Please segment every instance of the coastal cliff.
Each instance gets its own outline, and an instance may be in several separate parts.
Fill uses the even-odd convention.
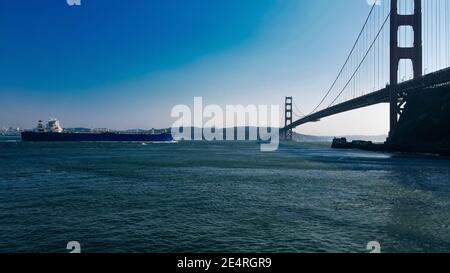
[[[445,86],[436,88],[423,90],[413,93],[408,96],[404,111],[396,127],[391,133],[387,143],[389,149],[408,152],[434,153],[450,155],[450,86]]]

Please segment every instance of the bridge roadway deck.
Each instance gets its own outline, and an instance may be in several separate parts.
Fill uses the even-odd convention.
[[[395,86],[388,86],[380,90],[358,97],[336,105],[327,108],[306,116],[296,121],[281,130],[286,131],[307,123],[320,121],[320,119],[337,114],[365,107],[381,103],[388,103],[390,99],[390,93],[392,88],[395,88],[395,92],[406,92],[406,93],[442,85],[450,84],[450,67],[442,70],[434,72],[418,78],[403,82]]]

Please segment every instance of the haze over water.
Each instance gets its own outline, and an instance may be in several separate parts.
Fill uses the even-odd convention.
[[[261,153],[257,143],[219,142],[215,143],[189,142],[174,144],[150,144],[146,146],[136,143],[44,143],[0,142],[0,252],[68,252],[65,248],[68,241],[79,241],[83,252],[367,252],[366,246],[369,241],[380,241],[383,252],[449,252],[450,246],[450,159],[430,156],[412,156],[356,151],[331,150],[328,144],[283,143],[277,153]]]

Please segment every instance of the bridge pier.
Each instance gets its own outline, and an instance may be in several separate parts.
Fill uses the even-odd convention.
[[[285,97],[285,115],[284,119],[285,123],[285,129],[288,125],[292,124],[293,118],[293,98],[291,97]],[[282,130],[280,136],[282,140],[288,141],[292,141],[293,137],[293,130],[291,129],[287,130]]]
[[[398,11],[398,0],[391,0],[390,31],[390,129],[389,136],[391,136],[396,127],[405,107],[407,93],[397,91],[396,87],[399,82],[398,79],[398,71],[400,60],[408,59],[412,61],[414,74],[415,79],[422,77],[422,4],[421,0],[414,0],[414,14],[410,15],[401,15]],[[414,33],[414,43],[413,47],[399,47],[398,42],[398,32],[400,26],[412,26]]]

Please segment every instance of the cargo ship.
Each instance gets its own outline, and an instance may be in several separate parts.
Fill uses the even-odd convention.
[[[170,132],[165,130],[156,134],[154,130],[141,132],[123,132],[103,130],[78,131],[65,131],[61,126],[59,120],[55,119],[50,119],[45,127],[41,120],[39,121],[37,126],[34,130],[21,132],[22,141],[43,142],[144,142],[173,142],[173,138]]]

